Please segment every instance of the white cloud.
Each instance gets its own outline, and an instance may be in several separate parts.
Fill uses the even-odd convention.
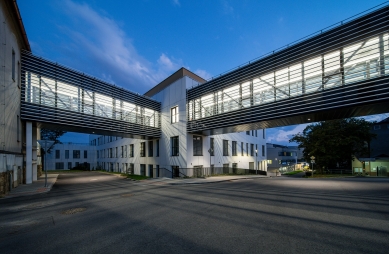
[[[289,141],[293,136],[294,135],[298,133],[302,133],[308,124],[299,124],[301,125],[296,125],[293,129],[287,130],[288,128],[284,128],[268,129],[267,132],[267,142],[272,143],[289,143]]]
[[[227,1],[223,1],[223,13],[227,15],[233,14],[234,13],[234,9]]]
[[[194,71],[194,73],[206,80],[210,80],[208,79],[212,78],[212,75],[206,71],[201,69],[196,69],[198,70]]]
[[[96,75],[105,80],[130,89],[134,89],[146,91],[179,68],[181,61],[170,58],[163,52],[155,63],[150,62],[140,55],[138,53],[132,41],[120,27],[116,21],[106,16],[99,13],[86,4],[82,4],[76,3],[70,0],[65,0],[64,6],[70,18],[72,18],[74,25],[70,24],[63,29],[74,43],[72,50],[76,50],[88,64],[93,65],[93,69],[95,73],[90,74]]]

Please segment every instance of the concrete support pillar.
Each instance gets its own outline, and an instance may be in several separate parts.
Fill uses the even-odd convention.
[[[32,159],[32,122],[26,122],[26,184],[31,184],[33,180]]]
[[[33,181],[37,181],[37,129],[36,127],[32,127],[32,171]]]

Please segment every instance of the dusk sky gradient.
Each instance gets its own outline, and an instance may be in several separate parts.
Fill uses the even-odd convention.
[[[17,0],[33,53],[129,90],[142,94],[182,67],[186,68],[206,79],[216,76],[253,59],[375,6],[386,2],[381,0],[319,0],[272,1],[268,0],[256,1],[243,0],[237,1],[213,0],[186,1],[182,0],[133,0],[129,1],[89,0],[84,1],[72,0]],[[297,125],[270,129],[267,130],[267,142],[288,145],[292,135],[302,131],[306,125]],[[88,136],[77,134],[67,134],[62,138],[62,142],[88,142]],[[368,120],[380,120],[389,116],[389,114],[370,116]]]

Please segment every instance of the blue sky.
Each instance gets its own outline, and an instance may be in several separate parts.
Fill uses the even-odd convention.
[[[274,1],[268,0],[256,1],[243,0],[237,1],[215,0],[186,1],[182,0],[133,0],[129,1],[89,0],[84,1],[72,0],[17,0],[33,53],[56,62],[81,71],[135,92],[143,93],[183,66],[207,79],[217,75],[310,34],[384,2],[377,0],[314,0]],[[303,130],[306,125],[298,125],[271,129],[267,131],[268,142],[287,144],[291,135]],[[88,142],[87,137],[83,135],[66,134],[61,141]],[[389,116],[385,114],[368,118],[378,120]]]

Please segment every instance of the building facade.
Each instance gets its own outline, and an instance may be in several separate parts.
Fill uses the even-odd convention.
[[[389,176],[389,118],[387,118],[375,124],[371,127],[371,133],[376,134],[376,138],[370,142],[370,158],[355,158],[352,162],[353,173],[374,176]]]
[[[28,159],[25,157],[26,145],[26,136],[24,135],[26,128],[25,124],[21,120],[20,114],[21,88],[21,50],[31,51],[16,1],[0,1],[0,17],[1,21],[0,38],[0,59],[1,63],[0,78],[0,194],[4,194],[14,187],[24,182],[30,182],[37,177],[36,171],[37,155],[37,151],[36,147],[29,143],[27,148],[33,151]],[[31,137],[36,139],[37,129],[29,125]],[[31,170],[26,174],[24,166],[26,159],[29,170],[35,167],[35,175]]]
[[[266,144],[267,150],[267,156],[268,174],[271,175],[277,172],[289,171],[301,168],[301,161],[303,157],[303,149],[299,148],[296,146],[287,146],[275,144],[268,143]]]
[[[83,144],[73,143],[69,143],[57,144],[51,149],[50,153],[46,154],[46,166],[48,170],[69,170],[75,168],[90,170],[95,170],[97,166],[97,160],[96,146],[91,145],[87,143]]]
[[[206,136],[198,134],[187,133],[187,114],[188,110],[186,102],[186,89],[205,80],[195,74],[181,67],[181,69],[144,94],[161,102],[161,138],[151,140],[92,135],[90,137],[90,143],[96,145],[97,151],[97,163],[100,168],[112,171],[128,171],[132,173],[154,177],[163,172],[171,172],[178,176],[194,176],[194,169],[209,168],[234,168],[258,170],[266,171],[266,153],[265,130],[255,130],[244,132]]]

